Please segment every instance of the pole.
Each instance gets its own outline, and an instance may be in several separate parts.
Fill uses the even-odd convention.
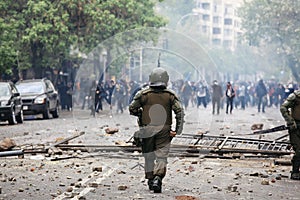
[[[143,71],[142,58],[142,53],[143,49],[141,47],[140,52],[140,75],[139,80],[141,84],[142,82],[142,75]]]

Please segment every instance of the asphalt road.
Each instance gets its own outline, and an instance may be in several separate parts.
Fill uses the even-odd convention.
[[[300,182],[289,180],[290,166],[275,165],[273,160],[280,159],[289,161],[290,155],[279,158],[260,156],[240,156],[235,159],[208,158],[204,152],[195,157],[182,157],[174,156],[169,158],[168,170],[167,175],[163,182],[163,193],[155,194],[147,189],[143,174],[143,159],[139,153],[125,153],[117,148],[113,153],[102,151],[94,151],[86,152],[79,150],[60,151],[52,148],[50,154],[41,153],[35,154],[25,154],[24,159],[16,156],[0,158],[0,199],[200,199],[300,199],[299,192]],[[10,126],[5,123],[0,124],[1,135],[0,139],[7,137],[14,139],[17,145],[23,148],[38,147],[48,147],[57,142],[81,132],[85,134],[70,141],[69,144],[80,144],[84,146],[97,145],[95,146],[125,144],[137,128],[135,117],[131,116],[126,111],[122,114],[117,114],[106,107],[103,111],[95,117],[90,116],[89,111],[75,108],[73,112],[65,111],[61,112],[59,118],[46,120],[38,119],[26,119],[23,124]],[[265,129],[284,124],[278,108],[267,108],[265,113],[257,113],[256,108],[248,108],[244,110],[235,109],[232,114],[226,115],[223,109],[220,115],[212,115],[210,105],[206,108],[201,108],[190,107],[186,110],[184,134],[194,134],[205,133],[209,135],[272,140],[288,133],[284,131],[260,136],[247,134],[252,133],[251,126],[256,123],[262,123]],[[107,134],[104,130],[108,127],[120,130],[113,134]],[[68,158],[55,161],[51,160],[52,158]],[[50,155],[54,150],[57,155]]]

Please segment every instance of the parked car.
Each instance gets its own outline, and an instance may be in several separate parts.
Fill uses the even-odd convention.
[[[22,98],[23,106],[23,111],[24,115],[33,115],[42,114],[44,119],[49,119],[51,113],[54,119],[59,117],[59,98],[58,93],[53,84],[50,80],[46,79],[33,79],[31,80],[25,80],[17,82],[16,86],[20,93]]]
[[[23,123],[23,114],[21,96],[14,84],[11,82],[0,82],[0,120],[3,121],[8,121],[9,124],[12,125],[19,123]]]

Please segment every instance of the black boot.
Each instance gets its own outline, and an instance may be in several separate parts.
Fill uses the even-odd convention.
[[[153,187],[154,193],[161,193],[162,191],[162,181],[161,177],[157,176],[155,176],[155,178],[153,180]]]
[[[300,180],[300,175],[299,171],[300,161],[296,160],[292,160],[292,168],[291,177],[289,177],[293,180]]]
[[[153,179],[148,179],[148,184],[149,190],[154,190],[153,185]]]
[[[291,175],[290,179],[295,180],[300,180],[300,173],[298,172],[299,173],[295,172],[292,172]]]

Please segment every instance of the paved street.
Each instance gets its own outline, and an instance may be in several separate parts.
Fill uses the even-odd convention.
[[[198,157],[170,157],[167,175],[163,182],[163,192],[158,194],[148,191],[143,175],[143,159],[139,153],[126,153],[117,150],[112,153],[106,152],[94,152],[92,148],[90,153],[77,150],[70,150],[62,152],[58,157],[68,156],[73,158],[51,161],[55,157],[44,154],[25,154],[24,159],[16,156],[0,158],[1,171],[0,176],[0,199],[171,199],[285,199],[300,199],[299,194],[300,182],[288,179],[291,166],[274,165],[275,158],[262,156],[243,156],[236,159],[206,158],[204,153],[199,153]],[[60,118],[47,120],[37,119],[26,119],[23,124],[12,126],[1,123],[0,128],[2,134],[1,138],[10,137],[19,145],[28,147],[40,144],[47,146],[80,132],[85,132],[85,134],[70,141],[69,144],[95,145],[108,145],[125,144],[137,128],[136,119],[127,113],[117,114],[106,107],[103,111],[94,118],[89,115],[89,111],[77,109],[71,112],[65,111],[61,113]],[[210,105],[207,109],[191,107],[186,110],[184,134],[194,134],[205,133],[209,135],[221,136],[244,137],[258,139],[259,135],[245,135],[251,133],[251,125],[257,123],[263,123],[265,129],[284,124],[278,108],[268,108],[265,113],[257,113],[256,108],[247,108],[243,110],[235,109],[231,115],[226,115],[223,109],[220,115],[212,115]],[[286,134],[287,130],[274,133],[267,134],[261,139],[272,140]],[[105,132],[105,127],[118,128],[118,132],[109,135]],[[290,156],[283,156],[283,160],[289,161]]]

